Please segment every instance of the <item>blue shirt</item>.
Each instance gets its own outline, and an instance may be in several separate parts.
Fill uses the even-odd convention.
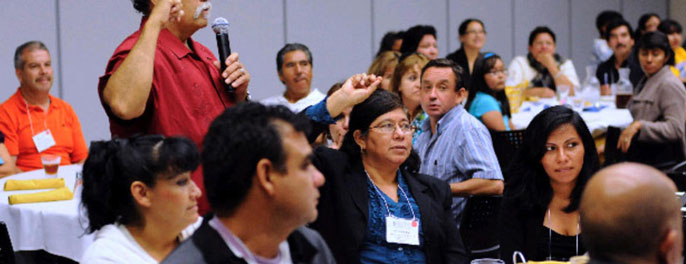
[[[455,183],[474,178],[484,179],[503,180],[501,169],[494,151],[491,138],[487,129],[479,120],[467,113],[461,105],[457,105],[447,113],[438,121],[435,135],[431,130],[430,119],[425,120],[423,127],[423,132],[418,138],[413,147],[419,155],[421,160],[420,173],[434,176],[449,183]],[[462,197],[453,197],[451,210],[458,227],[460,222],[466,199]]]
[[[418,137],[423,131],[422,129],[422,125],[425,119],[428,119],[428,115],[424,112],[423,111],[415,117],[411,124],[413,126],[415,126],[415,130],[413,133],[412,143],[414,144],[414,143]]]
[[[409,189],[409,188],[399,170],[398,175],[398,202],[396,202],[384,193],[377,189],[373,183],[368,178],[369,214],[367,229],[360,254],[360,259],[361,263],[426,263],[424,254],[422,250],[424,242],[423,235],[423,231],[419,222],[419,239],[420,245],[418,246],[390,243],[386,242],[386,218],[387,214],[386,205],[393,216],[405,219],[413,219],[412,211],[414,211],[415,218],[418,222],[420,218],[420,213],[419,208]],[[403,191],[407,196],[403,195]],[[378,196],[380,192],[382,196]],[[410,211],[410,204],[412,208]]]
[[[476,117],[483,123],[482,117],[486,112],[497,111],[502,115],[502,104],[498,101],[492,96],[483,92],[478,91],[475,96],[469,109],[469,113]],[[509,117],[503,115],[503,120],[506,130],[508,131],[510,130],[509,123]]]

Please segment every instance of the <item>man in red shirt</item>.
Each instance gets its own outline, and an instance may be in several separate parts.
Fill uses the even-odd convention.
[[[227,108],[246,99],[250,76],[238,59],[238,53],[233,53],[224,63],[228,66],[222,74],[219,70],[219,63],[209,49],[191,38],[194,33],[208,24],[207,16],[211,6],[208,1],[198,0],[133,0],[134,7],[144,15],[140,29],[125,39],[115,51],[108,63],[105,74],[99,79],[99,93],[102,104],[110,120],[110,130],[113,137],[127,137],[137,133],[148,134],[162,134],[166,136],[184,136],[189,138],[201,148],[203,138],[212,120]],[[210,208],[205,197],[201,168],[194,172],[192,178],[204,192],[199,202],[201,213],[206,213]],[[231,94],[224,89],[223,83],[231,83],[236,90]]]
[[[5,145],[11,156],[10,160],[3,161],[12,167],[17,166],[14,172],[35,170],[43,168],[40,156],[47,154],[59,156],[61,165],[66,165],[74,163],[82,163],[88,155],[88,151],[77,115],[69,104],[58,98],[50,95],[53,78],[50,53],[45,45],[38,41],[30,41],[19,46],[15,53],[15,72],[20,84],[14,95],[0,105],[0,129],[5,136]]]

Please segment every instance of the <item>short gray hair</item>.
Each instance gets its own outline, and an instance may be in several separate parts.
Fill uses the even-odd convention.
[[[298,43],[288,43],[278,51],[276,59],[277,69],[277,70],[280,74],[285,59],[285,55],[290,52],[298,50],[303,51],[306,55],[310,65],[313,65],[313,62],[312,55],[309,49],[306,45]]]
[[[44,50],[49,52],[48,48],[47,48],[43,42],[39,41],[29,41],[17,47],[14,56],[14,65],[15,69],[20,70],[24,68],[24,66],[25,62],[23,61],[22,54],[26,51],[32,51],[37,49]]]

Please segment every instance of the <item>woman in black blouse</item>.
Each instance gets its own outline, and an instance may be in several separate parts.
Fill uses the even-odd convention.
[[[556,106],[544,110],[533,119],[524,134],[524,142],[506,174],[506,183],[500,216],[501,256],[506,262],[510,263],[514,251],[521,251],[527,259],[535,261],[548,260],[567,260],[572,256],[584,254],[585,250],[581,242],[580,235],[578,206],[584,186],[590,178],[599,168],[599,161],[593,139],[585,123],[576,112],[563,106]]]

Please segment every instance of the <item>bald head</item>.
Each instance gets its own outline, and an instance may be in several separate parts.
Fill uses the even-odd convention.
[[[661,172],[651,167],[634,163],[622,163],[605,168],[594,175],[588,183],[582,197],[580,208],[582,230],[585,244],[592,258],[605,261],[620,261],[629,263],[633,260],[641,259],[649,263],[663,261],[671,264],[673,257],[672,251],[677,252],[679,258],[681,250],[681,223],[680,204],[675,195],[676,188],[673,182]]]

